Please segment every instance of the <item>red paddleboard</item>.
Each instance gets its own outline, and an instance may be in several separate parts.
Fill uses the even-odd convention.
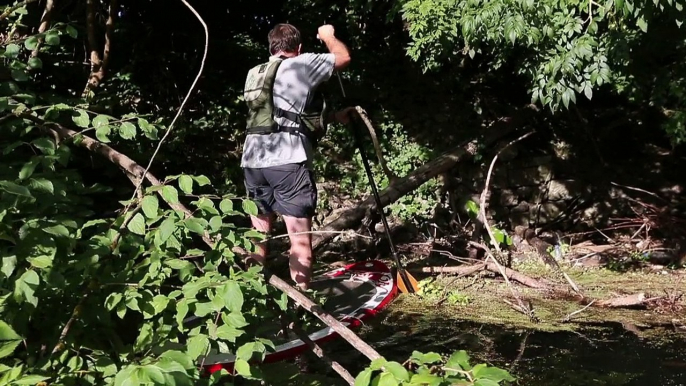
[[[390,303],[397,293],[397,285],[389,267],[381,261],[372,260],[350,264],[345,267],[333,270],[313,278],[310,287],[327,298],[323,308],[348,328],[353,328],[361,325],[363,320],[372,317]],[[273,338],[276,346],[274,351],[267,352],[263,363],[269,363],[292,358],[309,349],[306,343],[299,339],[279,342]],[[234,354],[211,352],[205,359],[205,370],[211,373],[225,369],[232,373],[235,359]],[[328,341],[338,336],[334,330],[327,326],[318,330],[308,332],[309,338],[316,343]],[[294,337],[293,332],[288,335]]]

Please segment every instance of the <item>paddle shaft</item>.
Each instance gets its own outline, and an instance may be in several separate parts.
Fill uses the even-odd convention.
[[[358,124],[353,126],[352,131],[356,145],[360,153],[363,164],[372,189],[373,195],[375,199],[377,210],[381,218],[385,233],[388,240],[392,255],[394,259],[399,273],[409,292],[414,293],[413,287],[405,271],[402,267],[398,254],[393,242],[387,221],[380,198],[376,184],[374,180],[368,159],[363,148],[361,136],[359,132],[359,120],[354,121]],[[348,100],[345,91],[340,74],[340,73],[336,72],[341,90],[344,100]]]

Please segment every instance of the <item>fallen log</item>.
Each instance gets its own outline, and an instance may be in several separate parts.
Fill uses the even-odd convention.
[[[395,202],[400,198],[418,188],[429,180],[453,168],[458,162],[463,161],[466,157],[475,155],[477,150],[477,140],[462,142],[459,147],[440,156],[416,169],[405,177],[397,179],[386,188],[379,192],[380,201],[384,207]],[[324,232],[339,231],[356,227],[364,218],[366,214],[377,210],[374,197],[369,197],[354,207],[343,211],[333,220],[318,230]],[[507,136],[516,130],[512,125],[508,125],[503,128],[490,131],[481,142],[488,146]],[[336,234],[326,233],[313,235],[313,250],[318,248],[333,238]]]
[[[496,264],[492,262],[485,263],[480,263],[472,265],[464,266],[434,267],[421,267],[423,268],[414,270],[424,273],[447,273],[465,276],[470,275],[485,269],[494,273],[501,274],[501,272]],[[551,289],[548,285],[538,280],[516,271],[509,268],[503,267],[504,272],[508,279],[516,281],[528,287],[536,289]]]
[[[596,306],[601,307],[611,308],[615,308],[632,307],[642,305],[648,300],[644,293],[637,293],[635,294],[627,295],[605,300],[596,302]]]

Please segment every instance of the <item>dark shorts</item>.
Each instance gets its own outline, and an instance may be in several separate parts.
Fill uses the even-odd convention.
[[[249,198],[255,201],[261,214],[267,214],[275,212],[284,215],[300,218],[312,217],[315,213],[317,198],[317,191],[313,174],[304,164],[289,164],[264,168],[244,168],[245,185]]]

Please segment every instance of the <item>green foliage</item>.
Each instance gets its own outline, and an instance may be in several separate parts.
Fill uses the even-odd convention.
[[[0,131],[0,254],[3,260],[0,275],[0,383],[11,385],[47,383],[58,385],[195,385],[216,383],[220,377],[202,378],[198,365],[209,350],[238,353],[240,375],[249,374],[248,359],[263,357],[273,342],[260,338],[256,327],[275,316],[267,301],[273,297],[284,310],[283,295],[268,288],[258,266],[245,271],[236,268],[233,247],[254,251],[254,241],[265,235],[236,225],[234,220],[257,212],[255,204],[248,200],[210,194],[212,181],[204,175],[182,174],[165,178],[163,186],[144,187],[143,196],[117,203],[112,185],[93,182],[82,164],[81,147],[99,148],[89,138],[112,144],[156,138],[160,126],[137,114],[126,114],[120,117],[94,112],[80,98],[44,92],[42,78],[32,71],[41,69],[41,60],[30,55],[39,37],[45,42],[40,51],[44,60],[60,50],[60,42],[75,36],[73,27],[58,24],[44,34],[25,37],[21,45],[11,41],[3,46],[2,57],[12,76],[0,84]],[[170,207],[179,202],[190,207],[190,215]],[[183,321],[192,315],[201,319],[191,327]],[[210,248],[199,240],[204,234],[214,242]],[[103,207],[113,207],[115,215],[104,215]],[[122,160],[120,155],[109,153],[113,160]]]
[[[483,364],[471,365],[469,354],[462,350],[453,353],[450,357],[446,358],[434,352],[425,353],[414,351],[411,357],[403,364],[381,358],[374,361],[355,378],[355,386],[381,385],[395,386],[402,385],[427,385],[436,386],[459,385],[492,386],[508,384],[516,380],[505,370]]]
[[[666,59],[671,52],[683,52],[684,31],[680,28],[686,15],[683,2],[676,0],[635,1],[629,0],[609,0],[596,2],[591,0],[574,1],[490,0],[408,0],[403,2],[402,17],[408,24],[408,31],[412,40],[407,52],[412,59],[421,63],[425,71],[438,69],[447,63],[463,60],[458,53],[480,61],[491,71],[501,70],[514,73],[526,80],[532,103],[539,103],[555,112],[577,102],[577,95],[592,100],[595,91],[604,86],[632,98],[649,98],[658,106],[671,105],[675,111],[669,118],[666,129],[676,144],[682,142],[686,133],[684,129],[684,76],[683,61],[658,67],[644,58],[641,45],[650,45],[650,39],[664,48],[663,52],[645,52],[646,55],[663,55]],[[657,84],[656,88],[641,94],[637,89],[650,83]]]
[[[340,153],[354,152],[351,166],[343,165],[326,155],[318,155],[316,167],[317,173],[327,179],[331,179],[341,181],[338,185],[342,192],[349,192],[353,198],[357,198],[371,194],[371,188],[358,150],[353,147],[352,134],[350,128],[339,125],[332,125],[327,134],[327,140],[332,144],[333,152]],[[397,176],[405,176],[433,158],[434,154],[428,147],[419,143],[411,138],[402,124],[396,122],[392,117],[385,113],[379,121],[377,135],[382,147],[383,154],[389,169]],[[401,220],[411,222],[419,222],[432,216],[434,209],[439,201],[438,192],[439,182],[435,179],[431,179],[417,189],[401,197],[394,203],[389,206],[391,214]],[[367,138],[365,152],[370,162],[375,181],[380,190],[386,188],[390,182],[378,162],[369,133],[365,131],[362,135]],[[326,205],[326,196],[321,196],[320,205]]]
[[[508,246],[512,245],[512,239],[507,232],[497,227],[491,226],[491,230],[493,234],[495,240],[491,240],[491,244],[496,243],[500,245],[504,245]],[[480,206],[472,200],[467,200],[464,208],[467,213],[472,220],[478,218],[480,210]]]
[[[437,282],[435,278],[429,277],[418,282],[419,290],[416,295],[429,300],[436,301],[441,303],[445,302],[450,305],[456,305],[465,306],[471,303],[472,299],[468,296],[460,293],[457,289],[451,289],[444,286]]]

